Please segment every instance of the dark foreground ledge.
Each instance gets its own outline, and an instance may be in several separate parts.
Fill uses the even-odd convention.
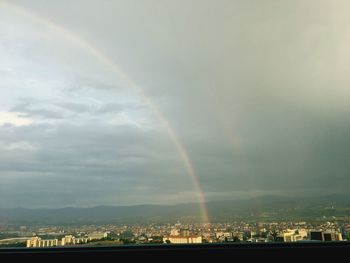
[[[101,263],[104,259],[127,260],[132,260],[137,258],[147,262],[162,260],[186,260],[190,258],[207,262],[210,260],[217,262],[223,259],[234,260],[243,259],[241,260],[258,259],[262,262],[271,259],[282,259],[280,260],[291,259],[300,260],[306,257],[313,259],[329,259],[334,261],[343,257],[346,258],[350,255],[350,242],[302,242],[300,243],[251,243],[217,244],[176,245],[139,245],[104,247],[72,247],[50,248],[37,248],[25,249],[27,248],[0,249],[0,262],[4,258],[18,259],[22,258],[26,260],[35,259],[53,258],[58,260],[65,259],[98,259]]]

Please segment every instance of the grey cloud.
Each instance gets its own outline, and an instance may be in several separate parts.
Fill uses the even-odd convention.
[[[49,3],[38,1],[13,1],[35,13],[42,15],[77,34],[127,73],[168,121],[187,150],[205,193],[227,199],[241,194],[278,192],[287,195],[330,192],[345,193],[350,186],[348,157],[350,153],[350,133],[349,57],[347,36],[349,32],[348,1],[310,1],[172,1],[102,1],[64,1]],[[58,205],[66,203],[90,204],[95,196],[101,203],[136,202],[144,196],[150,202],[165,200],[167,195],[193,191],[193,186],[170,138],[152,112],[135,92],[109,67],[97,61],[89,66],[94,73],[77,74],[73,71],[64,76],[71,81],[61,89],[61,95],[70,101],[24,107],[16,109],[24,114],[50,117],[53,107],[63,114],[77,114],[76,119],[53,124],[43,124],[24,127],[1,126],[0,139],[9,144],[19,140],[31,142],[39,149],[29,154],[20,151],[2,152],[0,160],[3,172],[20,173],[31,172],[26,180],[10,181],[12,187],[22,189],[26,183],[29,190],[16,198],[18,204],[23,204],[30,192],[40,191],[27,204],[41,205],[48,189],[54,189],[54,197],[47,204]],[[107,124],[105,115],[126,112],[133,116],[135,109],[140,116],[154,121],[152,129],[144,130],[129,126]],[[87,94],[92,97],[100,92],[103,103],[93,106],[84,100]],[[133,103],[119,99],[122,92],[137,99]],[[97,119],[82,120],[81,112]],[[50,174],[40,177],[31,177],[34,172]],[[10,193],[5,188],[0,195],[9,197]],[[137,194],[137,186],[146,186]],[[104,70],[109,73],[98,75]]]
[[[98,114],[112,113],[116,113],[120,112],[123,108],[120,104],[116,103],[109,103],[107,104],[102,106],[95,112]]]
[[[59,125],[44,124],[19,127],[9,127],[0,129],[1,139],[8,142],[14,142],[19,139],[30,142],[36,146],[37,150],[33,152],[27,152],[20,149],[12,151],[1,151],[0,156],[0,176],[4,181],[6,188],[1,190],[2,196],[10,196],[12,192],[5,189],[22,188],[21,184],[27,185],[27,190],[20,193],[13,201],[13,205],[25,203],[28,197],[28,190],[37,192],[29,198],[33,204],[42,204],[48,206],[57,205],[58,200],[72,204],[83,204],[78,200],[94,195],[105,194],[104,202],[118,202],[118,196],[123,197],[127,193],[135,192],[135,195],[142,195],[139,189],[154,189],[159,184],[163,185],[162,189],[167,189],[168,193],[176,193],[178,188],[192,190],[191,181],[187,176],[182,164],[168,139],[162,133],[154,137],[155,132],[151,134],[136,130],[132,127],[114,127],[101,123],[87,124],[79,126],[67,124]],[[41,198],[37,199],[37,195],[44,195],[50,192],[56,197],[56,201],[47,198],[44,204]],[[164,190],[158,191],[158,195],[165,195]],[[67,195],[73,199],[68,202],[66,199]],[[178,168],[173,167],[175,163]]]
[[[26,112],[19,115],[21,117],[31,117],[35,116],[42,117],[48,119],[63,119],[64,117],[65,116],[61,113],[55,111],[51,111],[46,109],[28,109],[25,111]]]
[[[34,105],[31,103],[26,104],[24,103],[20,103],[11,109],[11,111],[17,112],[21,113],[18,116],[27,118],[28,117],[39,117],[49,119],[63,119],[65,115],[61,112],[53,110],[50,110],[43,107],[38,107]]]
[[[15,106],[11,108],[11,111],[19,113],[19,117],[29,118],[32,117],[38,117],[46,119],[62,119],[72,117],[72,116],[83,115],[94,117],[103,117],[104,114],[108,114],[119,113],[123,111],[124,107],[119,103],[104,103],[96,105],[87,103],[67,102],[69,101],[63,102],[59,100],[53,101],[48,101],[29,98],[21,99]],[[135,106],[130,105],[129,108],[137,109]]]
[[[89,112],[90,108],[89,106],[81,103],[71,102],[64,102],[57,104],[63,108],[63,109],[68,110],[75,113],[84,113]]]

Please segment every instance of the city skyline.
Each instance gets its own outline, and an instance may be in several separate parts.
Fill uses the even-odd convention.
[[[280,243],[307,242],[328,242],[332,241],[341,242],[348,242],[350,235],[350,224],[348,220],[344,221],[275,221],[271,222],[261,221],[252,222],[243,220],[221,223],[202,224],[190,223],[182,223],[179,221],[176,223],[159,224],[155,223],[149,224],[136,224],[132,225],[122,224],[67,226],[50,226],[44,225],[9,227],[0,227],[2,237],[7,231],[12,238],[0,239],[0,247],[9,247],[7,246],[34,248],[46,247],[83,246],[118,246],[134,244],[168,244],[237,243],[261,243],[276,242]]]

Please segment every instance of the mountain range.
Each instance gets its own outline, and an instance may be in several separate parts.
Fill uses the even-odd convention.
[[[200,221],[200,207],[198,203],[187,203],[189,204],[166,205],[150,205],[116,206],[97,206],[85,208],[79,207],[49,208],[37,208],[33,209],[25,208],[0,208],[0,224],[55,224],[60,225],[64,224],[113,223],[126,223],[161,222],[165,223],[180,220]],[[212,221],[225,221],[245,219],[248,220],[261,220],[312,219],[332,217],[339,217],[350,216],[350,195],[330,195],[314,197],[291,197],[273,196],[271,195],[248,199],[216,201],[211,201],[206,203],[209,216]]]

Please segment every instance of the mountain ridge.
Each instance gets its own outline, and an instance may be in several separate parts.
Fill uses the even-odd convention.
[[[199,203],[181,203],[183,204],[164,205],[150,204],[123,206],[99,205],[101,206],[83,207],[41,208],[0,208],[0,223],[6,222],[19,223],[46,223],[50,224],[96,222],[94,223],[109,222],[127,222],[162,221],[166,222],[175,220],[184,219],[200,220],[201,209]],[[303,214],[314,213],[318,215],[326,208],[335,206],[346,207],[350,208],[350,195],[329,195],[309,197],[288,197],[269,195],[246,199],[224,200],[210,201],[205,203],[210,217],[216,220],[228,220],[239,217],[248,217],[251,215],[258,215],[265,212],[282,217],[289,217],[289,215],[298,215],[302,217]]]

